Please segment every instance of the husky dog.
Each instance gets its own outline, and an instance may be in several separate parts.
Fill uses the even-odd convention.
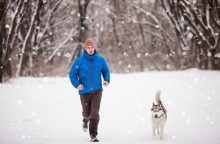
[[[156,99],[156,105],[153,101],[153,105],[151,109],[152,115],[152,121],[153,135],[156,136],[156,130],[157,132],[157,133],[160,137],[160,139],[163,139],[163,135],[164,127],[166,122],[167,116],[167,112],[160,98],[160,92],[159,90],[156,94],[155,101]]]

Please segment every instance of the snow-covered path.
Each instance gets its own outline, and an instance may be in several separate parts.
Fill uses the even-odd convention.
[[[104,88],[100,114],[101,118],[99,128],[99,135],[100,143],[107,144],[157,144],[161,143],[166,144],[220,144],[220,139],[219,135],[220,131],[220,71],[201,71],[192,69],[187,71],[177,72],[150,72],[131,74],[111,74],[111,83],[108,88]],[[90,143],[89,134],[82,132],[82,125],[81,108],[79,96],[77,92],[71,85],[68,78],[21,78],[15,79],[6,84],[0,84],[0,144],[79,144]],[[150,109],[154,100],[154,95],[159,88],[162,92],[161,97],[168,111],[168,119],[165,128],[165,137],[162,141],[157,137],[152,137],[151,123],[150,119],[151,115]]]

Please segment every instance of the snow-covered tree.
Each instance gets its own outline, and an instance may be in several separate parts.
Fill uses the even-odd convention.
[[[199,67],[203,69],[220,69],[220,60],[219,56],[220,50],[220,39],[219,35],[220,25],[220,0],[203,0],[205,1],[195,0],[192,1],[188,0],[161,0],[162,5],[171,21],[174,27],[180,43],[183,52],[186,57],[192,57],[188,59],[199,64],[198,68]]]
[[[41,0],[37,1],[22,1],[19,0],[15,1],[1,1],[1,14],[5,15],[5,18],[1,16],[1,36],[5,36],[1,40],[1,75],[0,75],[2,79],[3,73],[6,79],[6,76],[11,77],[16,73],[17,77],[21,75],[26,76],[30,75],[34,76],[52,73],[54,66],[58,64],[62,65],[65,60],[69,61],[72,51],[71,47],[71,42],[76,34],[77,30],[75,24],[78,21],[73,18],[77,17],[77,13],[75,11],[72,7],[76,7],[76,2],[59,0],[49,1],[45,1]],[[3,6],[8,8],[3,9]]]
[[[7,2],[6,4],[6,0],[0,0],[0,83],[2,83],[3,79],[2,81],[3,74],[3,70],[4,72],[3,67],[3,62],[2,58],[3,54],[3,50],[5,46],[5,31],[4,27],[5,23],[4,19],[5,19],[6,8]]]
[[[98,52],[106,58],[112,72],[132,72],[150,70],[168,70],[185,69],[191,67],[197,67],[205,69],[220,69],[219,22],[220,16],[219,7],[220,3],[219,0],[206,0],[202,2],[198,0],[135,0],[124,0],[120,1],[116,0],[55,0],[51,1],[47,0],[0,0],[0,59],[0,80],[9,78],[13,76],[32,76],[67,75],[71,64],[77,57],[81,55],[85,38],[89,36],[94,38]]]

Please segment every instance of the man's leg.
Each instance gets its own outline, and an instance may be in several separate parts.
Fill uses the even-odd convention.
[[[102,95],[102,90],[101,90],[99,91],[98,91],[94,93],[91,94],[91,104],[90,119],[89,130],[91,138],[92,137],[96,137],[98,133],[97,131],[98,127],[99,119],[100,119],[99,114],[100,107]]]
[[[90,108],[91,104],[90,99],[90,95],[88,94],[83,94],[81,95],[80,96],[81,103],[82,109],[83,123],[83,130],[86,132],[88,128],[88,124],[90,117],[89,119],[90,113]]]

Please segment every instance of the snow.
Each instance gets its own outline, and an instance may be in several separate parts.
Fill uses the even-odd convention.
[[[194,36],[193,35],[190,31],[188,34],[188,38],[190,39]]]
[[[11,27],[7,24],[6,23],[5,28],[9,29]]]
[[[141,57],[141,53],[138,53],[137,56],[137,58],[140,58]]]
[[[220,53],[216,53],[215,56],[216,58],[220,58]]]
[[[109,8],[107,8],[105,9],[108,14],[110,14],[110,12]]]
[[[219,136],[220,130],[220,107],[219,103],[220,99],[219,95],[220,91],[220,71],[203,71],[191,69],[186,71],[170,72],[149,72],[130,74],[111,74],[111,82],[109,86],[104,88],[100,114],[101,118],[99,128],[99,135],[100,143],[109,144],[144,144],[148,143],[153,144],[193,144],[197,143],[202,144],[219,144],[220,140]],[[23,77],[12,80],[5,84],[0,84],[0,144],[89,144],[89,134],[82,131],[82,125],[81,108],[79,96],[77,92],[70,83],[68,77],[63,78],[59,77],[50,78],[46,77],[42,78]],[[168,112],[168,117],[164,133],[164,139],[159,141],[159,137],[152,136],[151,121],[151,114],[150,109],[154,100],[155,93],[159,88],[161,91],[161,98]]]

